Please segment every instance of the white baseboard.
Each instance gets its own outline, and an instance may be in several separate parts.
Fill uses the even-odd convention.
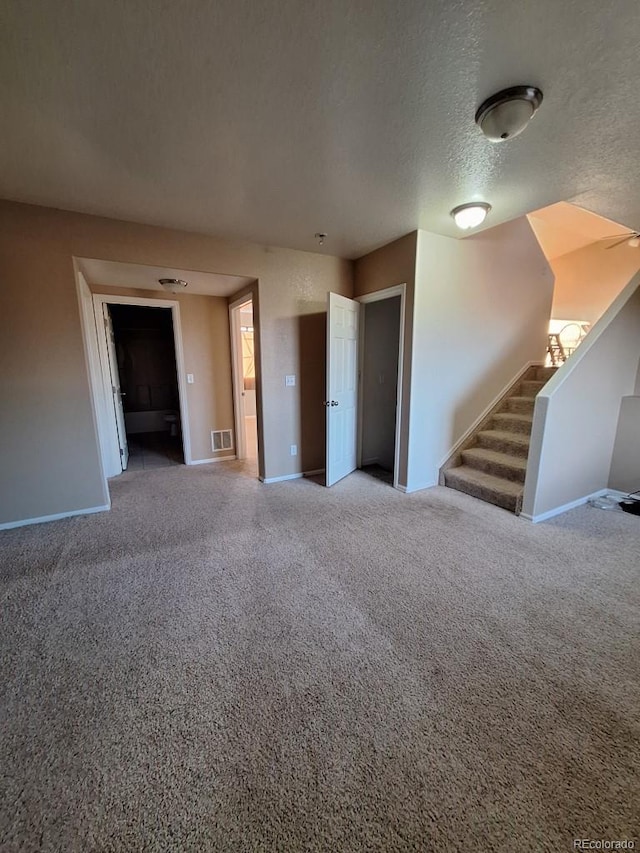
[[[212,458],[207,458],[199,460],[191,460],[186,464],[190,466],[197,465],[208,464],[212,463],[236,460],[236,455],[229,456]]]
[[[626,497],[626,493],[614,489],[604,488],[560,506],[534,516],[526,513],[521,513],[519,517],[533,523],[538,523],[549,519],[586,504],[589,500],[607,495],[617,498],[621,498]]]
[[[259,477],[260,481],[266,484],[270,484],[275,483],[301,478],[305,475],[301,472],[292,474],[275,477],[265,478]]]
[[[422,484],[414,485],[410,486],[406,486],[398,484],[396,488],[402,492],[408,494],[434,487],[439,484],[436,480],[435,482],[426,482]]]
[[[11,529],[24,526],[49,522],[77,516],[92,514],[110,510],[111,506],[110,502],[104,505],[49,515],[47,516],[26,519],[10,522],[0,523],[0,530]]]
[[[260,481],[266,484],[276,483],[291,480],[320,475],[325,473],[325,468],[312,470],[276,477],[267,478],[259,477]]]

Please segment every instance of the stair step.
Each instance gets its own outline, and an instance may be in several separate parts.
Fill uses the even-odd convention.
[[[519,511],[523,488],[522,484],[497,477],[464,465],[459,467],[449,469],[444,472],[445,485],[513,512]]]
[[[509,412],[495,413],[492,418],[492,424],[496,429],[501,430],[525,434],[530,434],[532,426],[532,417],[520,414]]]
[[[476,435],[478,446],[520,457],[526,460],[529,452],[529,434],[510,432],[502,430],[483,430]]]
[[[533,414],[535,399],[533,398],[521,396],[510,396],[505,401],[506,411],[516,413],[531,415]]]
[[[558,368],[556,367],[538,367],[536,370],[536,379],[546,382],[554,375]]]
[[[479,447],[473,447],[461,453],[463,465],[503,479],[518,483],[524,483],[527,464],[526,459],[497,451]]]
[[[535,397],[542,389],[546,383],[544,380],[523,380],[521,384],[521,395],[524,397]]]

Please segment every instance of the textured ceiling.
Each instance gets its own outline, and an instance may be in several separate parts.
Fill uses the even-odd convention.
[[[566,199],[634,228],[640,228],[640,181],[637,152],[640,135],[640,99],[637,95],[637,46],[640,41],[640,8],[636,0],[430,0],[330,0],[307,4],[296,0],[187,0],[171,3],[154,0],[58,0],[54,3],[4,0],[1,13],[0,76],[0,195],[8,198],[271,244],[317,251],[315,231],[330,234],[322,251],[352,258],[417,227],[453,236],[449,210],[459,203],[482,198],[494,206],[486,227]],[[472,121],[479,102],[500,88],[521,83],[537,84],[545,91],[542,107],[524,134],[499,146],[488,143]]]
[[[78,265],[89,284],[108,287],[122,287],[166,292],[157,281],[161,278],[176,278],[188,281],[187,289],[179,292],[225,297],[231,296],[253,281],[252,279],[237,276],[214,274],[195,271],[107,261],[98,259],[76,258]]]
[[[614,244],[615,240],[605,242],[604,238],[627,234],[628,228],[566,202],[560,202],[529,214],[528,218],[546,257],[551,260],[601,240],[603,248]]]

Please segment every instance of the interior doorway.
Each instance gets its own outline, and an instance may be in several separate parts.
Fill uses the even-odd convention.
[[[97,411],[103,469],[106,479],[116,476],[126,470],[141,470],[191,462],[183,351],[181,333],[179,305],[176,301],[147,299],[135,297],[94,294],[93,298],[97,351],[96,369],[91,378],[97,400]]]
[[[122,411],[116,413],[117,428],[125,433],[120,438],[120,445],[123,450],[123,470],[140,470],[184,464],[178,381],[172,312],[170,308],[115,304],[103,304],[109,316],[113,350],[110,359],[110,367],[117,375],[112,377],[112,383],[118,390]],[[114,394],[114,404],[119,407]]]
[[[357,468],[362,468],[402,490],[404,486],[400,484],[400,454],[403,395],[403,355],[404,351],[406,284],[401,284],[362,296],[355,300],[333,293],[328,293],[327,312],[326,384],[326,465],[325,484],[328,488]]]
[[[397,295],[389,298],[366,303],[361,308],[361,331],[360,406],[359,467],[371,475],[390,484],[394,483],[396,471],[396,441],[400,332],[401,296]]]
[[[255,342],[253,302],[251,296],[242,298],[229,305],[232,359],[236,445],[236,454],[238,459],[243,459],[257,467],[257,426]]]

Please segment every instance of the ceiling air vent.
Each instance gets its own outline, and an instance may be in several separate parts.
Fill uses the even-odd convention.
[[[224,430],[217,430],[211,431],[211,441],[212,451],[217,452],[217,451],[232,450],[233,448],[233,437],[231,429],[226,429]]]

